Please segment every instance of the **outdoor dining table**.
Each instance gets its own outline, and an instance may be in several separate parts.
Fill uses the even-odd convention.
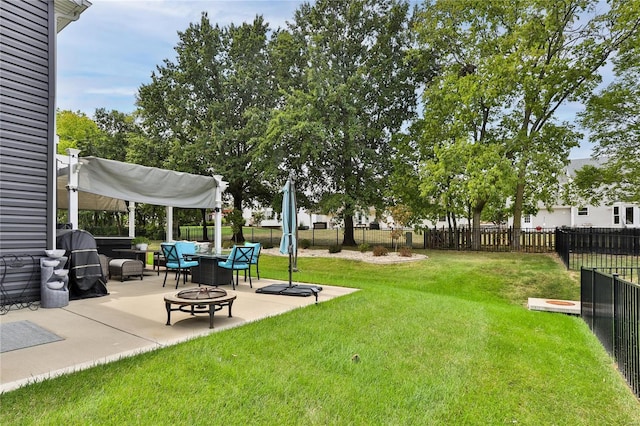
[[[192,255],[195,260],[198,260],[199,264],[198,266],[192,268],[192,282],[200,284],[217,286],[230,284],[233,278],[232,270],[219,267],[218,262],[227,260],[228,255],[204,254],[198,254],[196,255]]]

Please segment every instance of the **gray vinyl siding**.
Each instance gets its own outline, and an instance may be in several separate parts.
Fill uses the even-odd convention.
[[[1,0],[0,5],[0,255],[0,278],[4,275],[3,296],[22,295],[24,299],[39,300],[40,296],[39,258],[44,254],[42,250],[52,247],[54,242],[52,209],[53,205],[52,195],[53,158],[55,67],[55,36],[53,2],[49,0]],[[18,261],[12,256],[18,256]]]

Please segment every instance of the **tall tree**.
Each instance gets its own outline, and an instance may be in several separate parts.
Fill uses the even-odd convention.
[[[340,214],[345,222],[343,245],[354,245],[353,216],[356,211],[374,206],[379,212],[384,210],[384,192],[390,169],[390,139],[415,112],[415,88],[405,58],[409,42],[408,4],[402,1],[388,0],[318,0],[314,4],[304,3],[296,12],[287,34],[283,31],[278,38],[281,56],[286,59],[286,68],[292,76],[279,84],[285,95],[284,103],[272,116],[263,152],[272,154],[272,159],[283,174],[293,173],[299,189],[309,195],[324,211]]]
[[[75,112],[68,110],[58,110],[56,114],[56,133],[59,138],[57,150],[58,154],[66,154],[66,148],[80,149],[82,155],[100,155],[100,148],[107,139],[107,135],[98,126],[94,120],[93,120],[84,113],[79,111]]]
[[[259,137],[264,133],[268,116],[277,99],[273,92],[273,74],[268,53],[268,24],[258,15],[252,23],[244,23],[238,26],[232,24],[223,28],[211,24],[207,15],[203,13],[199,23],[190,25],[186,31],[179,33],[180,41],[176,47],[177,57],[175,62],[167,60],[152,75],[152,82],[140,88],[138,96],[139,113],[145,128],[155,140],[166,145],[168,154],[163,166],[177,170],[201,174],[221,174],[229,184],[227,192],[232,197],[234,208],[240,210],[255,200],[269,199],[269,195],[261,178],[262,170],[253,159]],[[235,241],[244,241],[241,229],[239,234],[234,236]]]
[[[126,136],[116,140],[99,119],[107,115],[104,109],[96,110],[96,115],[93,120],[81,112],[74,112],[66,110],[56,112],[56,132],[59,136],[58,154],[66,154],[66,148],[75,148],[80,150],[80,156],[96,156],[109,159],[123,160],[126,153]],[[79,214],[80,224],[84,227],[113,226],[117,227],[118,233],[122,232],[124,215],[118,212],[84,211]],[[125,117],[114,111],[110,114],[114,117]]]
[[[127,114],[114,110],[108,111],[103,108],[97,108],[94,114],[94,120],[98,126],[107,136],[99,148],[101,157],[119,161],[126,161],[131,139],[141,132],[135,121],[134,114]]]
[[[474,45],[473,40],[478,35],[452,24],[447,28],[430,19],[445,21],[446,13],[433,8],[426,11],[421,21],[421,40],[427,50],[427,56],[431,57],[430,50],[439,52],[436,58],[438,73],[426,86],[423,93],[424,112],[419,124],[412,128],[423,154],[419,159],[421,172],[419,179],[423,196],[440,205],[439,216],[446,214],[452,228],[460,217],[468,217],[473,227],[472,246],[479,247],[481,221],[485,207],[506,199],[507,193],[506,182],[510,182],[512,174],[501,140],[498,123],[504,115],[502,105],[509,100],[509,94],[500,90],[500,86],[484,72],[477,59],[496,49],[496,34],[493,28],[482,28],[482,37],[488,40],[485,46]]]
[[[581,190],[582,198],[587,199],[593,204],[597,204],[604,198],[610,201],[640,202],[640,35],[637,33],[621,45],[620,51],[613,60],[616,78],[611,84],[590,99],[581,115],[582,124],[590,130],[590,140],[595,143],[594,155],[604,160],[604,167],[590,168],[577,172],[576,183]],[[626,20],[633,20],[640,15],[640,2],[625,2],[618,10],[618,25],[623,26]]]
[[[500,108],[501,113],[493,115],[486,126],[496,132],[494,140],[504,146],[505,156],[511,161],[516,177],[511,195],[515,228],[520,228],[522,214],[536,211],[540,202],[551,203],[558,187],[558,175],[566,164],[570,149],[577,145],[580,135],[570,123],[558,121],[557,114],[560,108],[568,102],[585,100],[600,80],[598,72],[615,49],[637,31],[637,19],[629,19],[624,26],[617,24],[616,12],[624,2],[612,1],[612,12],[600,13],[598,0],[571,0],[560,2],[533,0],[522,0],[518,2],[479,2],[471,0],[438,0],[427,2],[418,29],[427,53],[439,48],[451,73],[466,74],[470,72],[481,77],[483,84],[482,100]],[[464,100],[466,79],[460,79],[461,84],[456,92]],[[483,120],[479,110],[477,121]]]

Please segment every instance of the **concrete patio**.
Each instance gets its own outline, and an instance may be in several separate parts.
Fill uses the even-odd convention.
[[[0,354],[0,392],[10,391],[29,383],[64,374],[188,340],[316,303],[314,297],[296,297],[255,293],[256,289],[279,281],[253,279],[253,289],[243,282],[236,289],[237,297],[232,308],[232,318],[228,318],[228,309],[224,308],[214,315],[214,328],[209,330],[209,319],[207,315],[192,316],[186,312],[171,312],[171,326],[166,326],[167,316],[163,295],[198,286],[189,282],[175,290],[172,272],[167,278],[167,287],[162,287],[164,272],[158,276],[154,274],[145,275],[143,280],[133,278],[124,282],[109,280],[107,287],[110,294],[103,297],[70,301],[69,305],[63,308],[31,310],[27,309],[13,310],[0,317],[1,324],[17,321],[27,320],[63,338],[59,341],[7,352]],[[319,303],[357,290],[323,285],[323,289],[318,296]],[[226,290],[231,290],[230,286],[222,286]]]

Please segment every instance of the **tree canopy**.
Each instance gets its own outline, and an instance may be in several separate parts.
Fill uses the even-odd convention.
[[[287,64],[290,76],[279,83],[284,96],[282,105],[275,110],[270,121],[262,152],[271,156],[273,169],[280,172],[281,180],[289,173],[293,174],[298,188],[310,197],[323,212],[339,214],[345,221],[344,245],[356,245],[353,234],[353,216],[356,211],[375,207],[381,212],[384,208],[384,193],[391,166],[390,139],[414,113],[416,100],[413,77],[405,60],[410,40],[407,2],[387,0],[318,0],[312,5],[305,3],[296,12],[292,23],[277,37],[275,49]]]
[[[484,197],[498,197],[510,201],[515,227],[519,227],[523,213],[535,213],[541,203],[549,205],[556,201],[559,185],[558,177],[567,163],[570,149],[578,145],[580,134],[572,123],[559,121],[558,110],[570,101],[586,101],[600,81],[599,72],[613,53],[628,40],[636,36],[638,17],[628,14],[626,20],[617,19],[626,6],[623,2],[612,1],[610,11],[602,11],[597,0],[572,0],[561,2],[526,0],[516,2],[480,2],[469,0],[437,0],[425,2],[418,19],[419,48],[430,58],[437,51],[438,75],[425,89],[422,133],[419,139],[423,144],[437,146],[458,146],[465,141],[475,144],[474,162],[479,163],[484,159],[509,160],[510,170],[502,165],[499,177],[492,172],[496,163],[491,160],[484,165],[478,164],[476,176],[481,183],[491,177],[497,178],[494,195],[482,191]],[[428,181],[439,175],[426,173],[424,188],[434,188]],[[433,156],[424,163],[446,160]],[[473,200],[471,191],[461,195]],[[483,205],[481,200],[476,199],[476,209]],[[453,162],[459,159],[448,156]]]
[[[222,26],[212,23],[206,13],[180,33],[174,59],[165,59],[139,89],[136,113],[129,115],[98,108],[94,119],[68,111],[58,112],[60,148],[77,147],[87,154],[204,175],[220,174],[230,183],[225,196],[235,210],[270,205],[279,211],[280,189],[289,176],[297,183],[299,204],[314,212],[338,215],[345,223],[343,245],[355,245],[353,216],[360,211],[402,211],[404,225],[420,224],[422,220],[447,217],[452,227],[463,217],[471,220],[477,232],[481,221],[503,222],[510,214],[517,229],[523,216],[558,202],[559,179],[572,148],[577,146],[582,136],[576,124],[563,119],[559,112],[572,101],[588,104],[581,121],[597,144],[596,155],[609,160],[605,168],[580,171],[576,180],[582,195],[601,195],[593,186],[607,189],[612,196],[631,201],[640,200],[638,125],[640,4],[636,1],[568,0],[564,1],[522,0],[515,2],[463,0],[428,0],[411,10],[406,0],[320,0],[302,3],[285,28],[271,29],[260,15],[251,22]],[[594,96],[603,67],[613,60],[617,81]],[[241,227],[234,239],[242,242]]]
[[[251,23],[222,27],[212,24],[204,12],[199,23],[192,24],[183,32],[178,33],[180,40],[176,48],[177,57],[175,61],[166,60],[152,75],[152,82],[140,88],[137,101],[143,125],[152,137],[153,143],[165,145],[163,167],[205,175],[221,174],[229,183],[227,193],[232,197],[234,208],[238,210],[249,207],[252,200],[269,200],[270,195],[262,179],[262,169],[254,159],[259,138],[264,132],[268,117],[276,101],[268,47],[268,26],[260,15]],[[243,241],[242,233],[234,236],[236,241]]]
[[[615,201],[640,202],[640,35],[637,31],[622,44],[618,53],[613,59],[615,80],[589,100],[580,121],[590,132],[589,138],[595,145],[594,155],[603,160],[603,167],[588,167],[577,172],[575,184],[582,199],[596,205],[604,199],[610,202]],[[636,1],[621,4],[618,11],[618,28],[624,28],[624,23],[629,22],[637,27],[640,14],[640,3]]]

